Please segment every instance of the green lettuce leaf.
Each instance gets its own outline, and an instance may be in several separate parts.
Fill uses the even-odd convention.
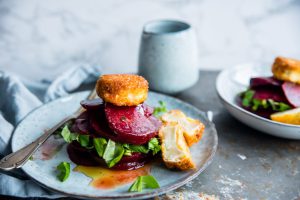
[[[70,163],[66,162],[62,162],[57,166],[57,170],[60,172],[57,174],[57,178],[62,182],[64,182],[69,177],[70,173]]]
[[[111,140],[109,140],[105,149],[105,150],[103,154],[103,158],[107,164],[109,168],[113,167],[114,165],[120,161],[123,156],[125,151],[122,144],[117,143]]]
[[[89,136],[87,135],[78,135],[78,139],[77,140],[81,145],[83,147],[88,147],[89,145]]]
[[[284,103],[280,102],[276,102],[271,99],[269,99],[268,102],[274,111],[278,111],[280,112],[288,110],[292,109],[290,108],[292,107]]]
[[[89,149],[93,148],[93,146],[94,145],[90,144],[90,139],[89,135],[85,135],[74,133],[73,133],[69,130],[68,125],[65,125],[61,132],[61,135],[63,138],[67,143],[71,143],[73,141],[78,141],[82,147]]]
[[[85,135],[79,134],[78,133],[77,140],[80,144],[81,146],[87,148],[87,149],[91,149],[94,148],[93,143],[92,145],[90,139],[89,135]]]
[[[125,149],[124,154],[124,156],[131,156],[133,152],[131,150],[127,149]]]
[[[153,189],[158,188],[160,187],[157,181],[154,176],[148,175],[146,176],[139,176],[135,182],[133,183],[129,189],[129,192],[140,192],[144,189]]]
[[[98,155],[101,157],[103,157],[103,155],[107,145],[107,140],[104,138],[94,138],[93,141],[93,143]]]
[[[148,143],[148,149],[152,151],[154,156],[156,154],[161,150],[161,147],[157,138],[152,138]]]
[[[274,111],[276,111],[280,112],[285,111],[291,109],[291,105],[290,107],[288,104],[281,102],[277,102],[271,99],[262,99],[264,100],[253,98],[256,91],[251,90],[247,90],[241,94],[242,101],[242,105],[246,107],[252,107],[250,108],[254,111],[256,111],[260,108],[266,109],[270,108]]]
[[[138,152],[146,154],[150,152],[148,151],[152,151],[154,156],[156,154],[161,150],[161,148],[159,142],[157,138],[151,138],[147,145],[137,145],[127,144],[123,144],[124,149],[125,147],[125,151],[124,155],[130,155],[134,152]]]
[[[150,151],[149,150],[146,146],[142,145],[136,145],[128,144],[124,144],[123,147],[129,152],[130,150],[131,154],[133,152],[138,152],[146,154]]]
[[[248,90],[242,93],[242,105],[246,107],[250,106],[254,95],[256,93],[252,90]]]
[[[71,133],[71,132],[68,127],[68,125],[65,125],[61,132],[61,135],[63,138],[67,143],[71,143],[73,140],[77,140],[77,134],[75,134]]]
[[[168,111],[166,107],[166,106],[165,102],[161,101],[159,101],[159,106],[154,108],[153,114],[155,117],[159,117],[164,113]]]

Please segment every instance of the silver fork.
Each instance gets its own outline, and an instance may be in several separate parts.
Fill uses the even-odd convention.
[[[8,170],[12,170],[18,168],[19,168],[25,164],[32,155],[49,137],[59,128],[66,123],[76,118],[83,112],[83,108],[81,106],[76,112],[62,120],[56,125],[50,129],[46,131],[45,132],[44,134],[39,137],[34,141],[28,145],[19,150],[8,155],[1,159],[0,164],[0,169],[8,171]],[[87,99],[93,99],[96,97],[96,93],[95,89],[88,95]]]

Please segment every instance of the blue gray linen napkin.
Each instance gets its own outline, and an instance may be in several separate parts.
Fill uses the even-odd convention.
[[[11,152],[10,141],[14,128],[30,111],[46,102],[53,100],[59,97],[65,96],[80,86],[81,84],[91,82],[96,80],[100,74],[100,68],[96,66],[92,66],[87,64],[79,64],[69,69],[54,80],[45,91],[37,90],[33,87],[38,87],[39,84],[31,85],[31,91],[35,91],[35,95],[31,92],[24,85],[15,75],[0,71],[0,155],[3,156]],[[61,197],[60,195],[52,193],[42,188],[31,180],[18,179],[18,177],[26,176],[20,171],[14,171],[9,175],[0,173],[0,194],[21,197],[43,197],[54,198]],[[37,96],[41,97],[41,93],[44,94],[41,101]]]

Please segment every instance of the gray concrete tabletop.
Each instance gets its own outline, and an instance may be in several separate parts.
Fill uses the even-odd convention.
[[[225,109],[218,98],[215,86],[215,82],[218,72],[208,72],[202,71],[200,75],[200,79],[197,84],[188,90],[175,96],[195,106],[199,109],[205,111],[211,110],[214,114],[214,122],[218,131],[219,143],[217,152],[211,165],[201,174],[195,179],[183,187],[177,190],[178,191],[171,195],[195,198],[204,194],[213,195],[222,199],[273,200],[277,199],[284,200],[291,200],[300,199],[300,141],[283,139],[267,135],[251,128],[241,123],[231,116]]]
[[[177,190],[155,199],[199,199],[252,200],[300,200],[300,141],[283,139],[264,134],[241,123],[232,117],[224,108],[218,98],[215,86],[215,82],[218,72],[201,71],[198,83],[191,88],[175,96],[193,105],[203,111],[213,111],[214,115],[214,121],[218,132],[219,142],[218,149],[213,161],[209,167],[195,179]],[[3,197],[1,199],[11,199],[13,198]],[[37,200],[42,198],[33,198]],[[66,200],[70,198],[62,198]]]

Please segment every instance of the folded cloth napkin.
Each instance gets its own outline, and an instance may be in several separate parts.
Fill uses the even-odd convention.
[[[39,91],[45,94],[42,101],[35,96],[42,96],[39,94],[34,94],[28,90],[20,80],[14,75],[0,71],[0,148],[0,153],[1,157],[11,152],[10,145],[10,141],[14,128],[30,111],[46,102],[47,102],[66,95],[78,88],[81,84],[95,81],[100,74],[100,68],[96,66],[92,66],[87,64],[80,64],[73,67],[58,77],[51,83],[46,91]],[[62,195],[54,194],[42,188],[31,180],[20,179],[20,177],[25,177],[27,176],[20,171],[15,172],[14,172],[4,174],[0,172],[0,195],[5,195],[23,197],[38,197],[57,198]],[[33,91],[38,91],[33,88],[29,88]]]

